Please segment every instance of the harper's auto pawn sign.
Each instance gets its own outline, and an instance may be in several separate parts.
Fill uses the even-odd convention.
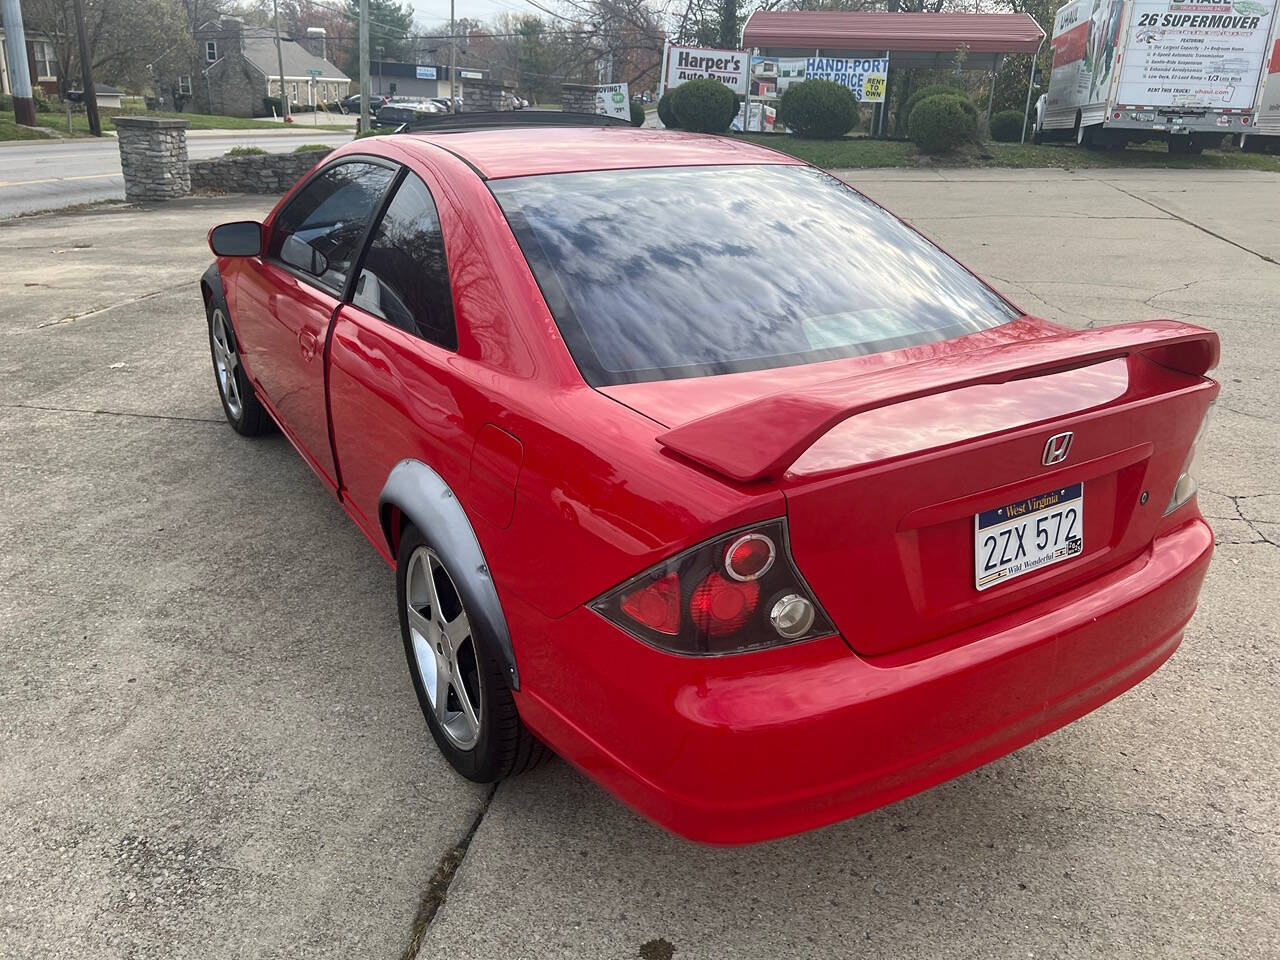
[[[668,50],[665,80],[665,87],[670,90],[688,80],[709,77],[719,80],[739,95],[747,94],[749,57],[744,51],[709,48],[684,47],[672,45]]]

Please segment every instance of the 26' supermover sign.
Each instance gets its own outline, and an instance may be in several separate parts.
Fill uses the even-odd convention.
[[[748,89],[748,77],[749,57],[744,51],[709,48],[698,48],[672,45],[668,51],[666,71],[664,82],[667,89],[673,88],[689,80],[706,77],[719,80],[738,94],[745,95]]]
[[[1134,0],[1115,99],[1118,104],[1246,111],[1252,107],[1275,15],[1276,0]]]

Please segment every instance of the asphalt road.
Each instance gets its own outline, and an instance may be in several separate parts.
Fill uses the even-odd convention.
[[[1174,659],[1135,689],[1067,728],[956,780],[853,821],[745,850],[694,847],[641,820],[559,760],[490,791],[458,779],[437,756],[414,702],[398,639],[391,574],[279,435],[247,442],[225,427],[214,391],[196,281],[208,258],[203,232],[218,221],[260,216],[269,199],[193,199],[142,209],[114,207],[0,223],[0,805],[0,957],[412,957],[482,958],[1201,958],[1280,958],[1280,758],[1280,599],[1280,413],[1280,228],[1274,204],[1280,176],[1248,172],[860,171],[849,179],[925,230],[1026,308],[1075,327],[1166,316],[1207,324],[1222,334],[1222,393],[1212,423],[1200,502],[1220,541],[1197,612]],[[429,913],[460,854],[443,906]]]
[[[117,141],[110,136],[99,139],[49,140],[0,143],[0,219],[18,214],[123,198],[124,188]],[[313,131],[301,125],[290,132],[228,131],[205,136],[204,131],[188,132],[188,155],[192,160],[218,156],[235,146],[252,145],[274,152],[286,152],[303,143],[324,143],[337,146],[350,141],[350,134],[319,130]]]

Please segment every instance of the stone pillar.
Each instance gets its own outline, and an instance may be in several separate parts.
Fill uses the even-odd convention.
[[[564,83],[561,88],[561,108],[562,112],[596,114],[597,87],[593,85]]]
[[[127,201],[169,200],[191,194],[191,181],[185,131],[189,124],[187,120],[138,116],[118,116],[114,120],[118,138]]]
[[[504,84],[483,81],[467,80],[464,86],[464,111],[472,112],[512,111],[511,97],[514,87]]]

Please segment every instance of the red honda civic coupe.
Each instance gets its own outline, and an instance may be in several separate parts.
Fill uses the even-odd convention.
[[[508,115],[505,128],[464,117],[435,131],[361,139],[328,155],[261,222],[224,224],[209,234],[216,261],[202,279],[216,379],[228,421],[242,435],[277,425],[395,572],[402,639],[417,696],[437,746],[463,777],[494,782],[557,752],[646,816],[688,838],[714,843],[754,842],[849,818],[961,774],[1076,719],[1150,675],[1178,646],[1209,562],[1214,539],[1196,504],[1196,454],[1218,385],[1206,376],[1219,359],[1216,334],[1184,323],[1153,321],[1074,332],[1027,315],[920,234],[843,182],[785,155],[737,140],[603,124],[527,125]]]

